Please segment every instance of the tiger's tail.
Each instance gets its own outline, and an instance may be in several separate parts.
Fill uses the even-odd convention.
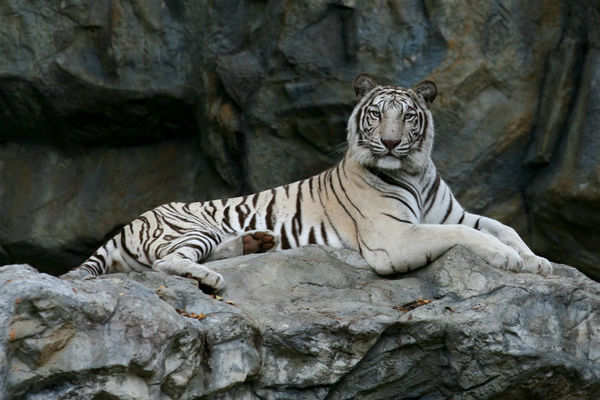
[[[64,279],[91,279],[111,272],[111,267],[116,260],[113,259],[119,252],[118,244],[122,233],[119,233],[97,249],[91,256],[78,266],[60,277]]]

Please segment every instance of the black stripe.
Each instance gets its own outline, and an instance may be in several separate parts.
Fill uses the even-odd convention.
[[[361,217],[365,218],[365,216],[361,211],[354,203],[350,198],[346,191],[346,190],[341,180],[341,178],[339,172],[339,163],[338,165],[335,169],[339,185],[347,199],[354,208],[361,216]],[[332,187],[333,185],[333,181],[332,183]]]
[[[356,132],[355,132],[359,137],[360,138],[361,133],[360,124],[362,113],[364,109],[364,104],[362,108],[361,106],[361,109],[357,110],[355,117],[355,126]]]
[[[325,245],[329,245],[329,241],[325,227],[324,223],[325,222],[321,221],[320,227],[322,239],[323,239]]]
[[[325,173],[322,173],[318,175],[317,178],[318,193],[322,193],[321,178],[324,174]]]
[[[462,224],[463,221],[465,217],[465,212],[463,211],[462,215],[459,220],[458,223],[458,224]]]
[[[102,269],[103,265],[106,269],[106,272],[108,272],[108,267],[109,267],[104,256],[98,253],[97,252],[96,257],[98,260],[98,271],[97,269],[98,274],[101,274]]]
[[[328,181],[330,177],[331,173],[331,169],[328,169],[323,175],[323,188],[327,198],[329,201],[329,188]]]
[[[98,265],[98,261],[91,258],[95,256],[92,256],[82,264],[79,268],[80,268],[90,273],[94,277],[98,276],[102,274],[102,270]]]
[[[441,222],[442,224],[445,223],[445,222],[449,216],[453,208],[453,198],[451,194],[450,194],[449,198],[449,203],[448,208],[444,217]]]
[[[292,234],[295,241],[298,246],[300,245],[299,240],[301,233],[301,228],[302,224],[301,221],[302,211],[301,207],[302,195],[301,185],[303,181],[297,186],[296,207],[296,211],[292,219]]]
[[[216,243],[220,242],[221,238],[219,237],[221,236],[216,233],[211,231],[203,231],[199,234],[207,236],[216,244]]]
[[[356,133],[360,135],[361,131],[361,123],[365,114],[366,110],[371,104],[374,98],[381,94],[387,94],[390,90],[376,90],[363,102],[361,107],[358,111],[356,115],[356,127],[357,131]]]
[[[142,242],[143,248],[144,253],[149,260],[150,258],[150,250],[153,244],[154,244],[161,238],[164,233],[164,230],[160,224],[156,224],[156,226],[153,231],[151,237],[150,236],[145,240],[147,241]],[[154,218],[156,219],[156,215]]]
[[[440,175],[439,175],[436,170],[436,177],[434,183],[430,189],[426,197],[425,202],[424,204],[427,205],[431,198],[431,203],[427,206],[425,210],[425,214],[427,214],[433,206],[435,197],[437,194],[440,184],[441,180]]]
[[[254,213],[246,230],[251,230],[251,231],[256,229],[256,213]]]
[[[270,200],[266,210],[265,221],[266,226],[268,230],[272,230],[273,228],[272,213],[273,206],[275,202],[276,198],[276,191],[275,189],[271,189],[272,198]]]
[[[141,221],[142,221],[143,225],[139,230],[138,234],[139,238],[138,239],[140,243],[144,243],[144,238],[143,236],[144,232],[149,231],[150,229],[149,222],[147,218],[143,216],[139,216],[137,219]],[[133,227],[134,226],[130,225],[130,228],[133,234]]]
[[[250,212],[249,208],[245,203],[247,199],[247,196],[243,196],[240,202],[235,208],[236,213],[238,213],[238,224],[241,230],[243,230],[246,219]]]
[[[204,208],[213,219],[214,221],[217,209],[213,203],[212,201],[207,201],[209,202],[204,203]],[[211,207],[210,208],[210,210],[207,209],[207,206]]]
[[[393,215],[386,213],[382,213],[382,215],[384,215],[393,219],[399,222],[410,224],[412,224],[412,222],[407,220],[401,219]]]
[[[361,128],[362,122],[361,124],[364,114],[364,112],[367,107],[364,107],[371,101],[372,97],[372,95],[367,102],[363,103],[363,105],[357,112],[355,118],[356,130],[356,134],[360,140],[362,137],[362,133],[363,133]]]
[[[337,201],[341,206],[348,216],[349,216],[353,223],[356,237],[356,241],[360,251],[360,244],[361,242],[359,237],[358,226],[357,222],[353,215],[352,215],[344,204],[340,199],[340,198],[335,189],[335,188],[332,183],[331,174],[329,174],[330,178],[330,186],[333,193]]]
[[[382,171],[378,169],[371,167],[367,167],[367,170],[384,182],[390,185],[399,187],[404,190],[411,194],[414,198],[419,207],[421,203],[420,201],[420,197],[419,193],[413,185],[407,182],[402,181],[389,176]]]
[[[231,215],[230,214],[230,207],[228,204],[223,210],[222,216],[223,218],[222,220],[222,224],[232,232],[236,232],[236,231],[232,226],[230,222]]]
[[[419,140],[417,148],[421,151],[426,136],[428,124],[427,113],[427,109],[423,107],[421,102],[418,97],[414,93],[410,91],[406,91],[404,94],[408,96],[409,98],[414,104],[417,109],[418,120],[419,128]]]
[[[329,245],[329,239],[326,232],[324,224],[326,220],[327,224],[328,223],[330,228],[333,229],[333,233],[341,240],[342,237],[339,233],[335,227],[331,222],[331,220],[327,212],[327,208],[324,203],[322,193],[321,191],[317,193],[321,208],[324,212],[325,220],[321,220],[321,229],[322,237],[325,242],[324,244]],[[318,175],[319,183],[321,178],[326,173],[322,173]]]
[[[157,225],[160,225],[162,222],[174,231],[179,234],[184,234],[188,232],[190,230],[185,228],[175,224],[175,223],[167,219],[163,216],[160,220],[157,220]]]
[[[222,225],[224,229],[227,233],[232,233],[237,231],[231,226],[229,222],[225,217],[225,215],[223,215]]]
[[[198,258],[199,260],[203,256],[207,246],[208,248],[207,242],[202,241],[199,237],[194,239],[188,239],[176,244],[176,245],[171,248],[171,252],[174,252],[183,248],[187,248],[195,250],[200,252],[200,256]],[[200,240],[204,246],[198,244],[193,242]],[[194,261],[199,261],[197,260],[193,260],[186,256],[187,259]],[[180,252],[176,254],[181,254]]]
[[[141,262],[138,258],[128,247],[126,243],[125,232],[124,228],[121,234],[121,239],[120,243],[121,245],[121,249],[125,251],[125,252],[129,257],[143,265],[145,265],[149,267],[150,266],[146,264]]]
[[[420,209],[421,206],[421,198],[419,192],[412,184],[408,182],[398,181],[397,185],[403,189],[407,191],[414,197],[417,204]]]
[[[245,215],[246,215],[244,211],[244,205],[241,203],[235,207],[235,210],[238,216],[238,224],[241,230],[244,226]]]
[[[422,125],[422,130],[420,134],[421,135],[418,147],[420,149],[422,149],[422,146],[425,140],[427,134],[428,124],[427,112],[425,111],[423,111],[424,116],[423,119]]]
[[[480,219],[482,218],[478,218],[474,227],[474,229],[479,230],[480,226]]]
[[[396,180],[395,180],[382,172],[378,169],[371,167],[367,167],[366,169],[372,174],[374,175],[384,182],[390,185],[395,186],[396,186]]]
[[[400,197],[396,195],[392,194],[386,194],[381,196],[385,198],[390,198],[396,200],[400,202],[407,208],[408,208],[415,217],[415,218],[419,219],[418,215],[409,203]]]
[[[317,244],[316,238],[315,236],[314,227],[311,227],[309,231],[308,239],[308,243],[311,244]]]
[[[173,206],[168,211],[169,215],[168,216],[174,219],[180,220],[181,222],[185,222],[194,225],[198,223],[199,221],[198,216],[192,213],[186,213],[188,214],[183,213],[178,209]]]
[[[290,249],[291,247],[287,237],[287,232],[286,232],[284,224],[282,224],[280,229],[281,247],[283,249]]]

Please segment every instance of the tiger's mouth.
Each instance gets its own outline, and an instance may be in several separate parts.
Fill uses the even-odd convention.
[[[385,153],[378,153],[372,152],[373,157],[377,160],[384,159],[389,159],[389,160],[393,159],[402,160],[406,158],[410,153],[410,150],[400,152],[396,151],[397,152],[388,151]]]
[[[374,159],[384,159],[389,157],[401,160],[401,159],[405,158],[410,154],[412,150],[412,146],[409,144],[405,144],[392,148],[384,148],[381,146],[369,146],[369,151]]]

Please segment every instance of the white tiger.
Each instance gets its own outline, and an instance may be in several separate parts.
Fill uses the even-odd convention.
[[[431,159],[434,136],[433,118],[428,107],[437,95],[437,88],[432,81],[422,82],[412,89],[393,86],[378,86],[370,76],[361,73],[354,81],[354,88],[360,98],[347,123],[348,148],[342,160],[332,168],[307,179],[242,197],[202,202],[165,204],[146,212],[126,226],[77,268],[62,277],[89,279],[108,272],[152,269],[193,278],[217,291],[224,287],[224,278],[200,263],[209,259],[230,257],[243,254],[318,244],[357,250],[376,272],[383,275],[409,271],[424,266],[454,246],[461,245],[470,249],[492,265],[509,270],[549,274],[553,268],[547,259],[535,255],[513,229],[495,220],[466,212],[440,177]]]

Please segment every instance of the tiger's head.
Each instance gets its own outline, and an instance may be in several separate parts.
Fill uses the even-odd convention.
[[[365,167],[372,167],[389,170],[404,170],[410,173],[416,173],[418,169],[424,167],[430,158],[431,149],[433,144],[433,120],[428,107],[437,96],[437,87],[432,81],[423,81],[412,89],[393,86],[378,86],[373,78],[365,74],[360,74],[353,82],[355,92],[360,98],[349,119],[347,140],[349,148],[349,155]]]

